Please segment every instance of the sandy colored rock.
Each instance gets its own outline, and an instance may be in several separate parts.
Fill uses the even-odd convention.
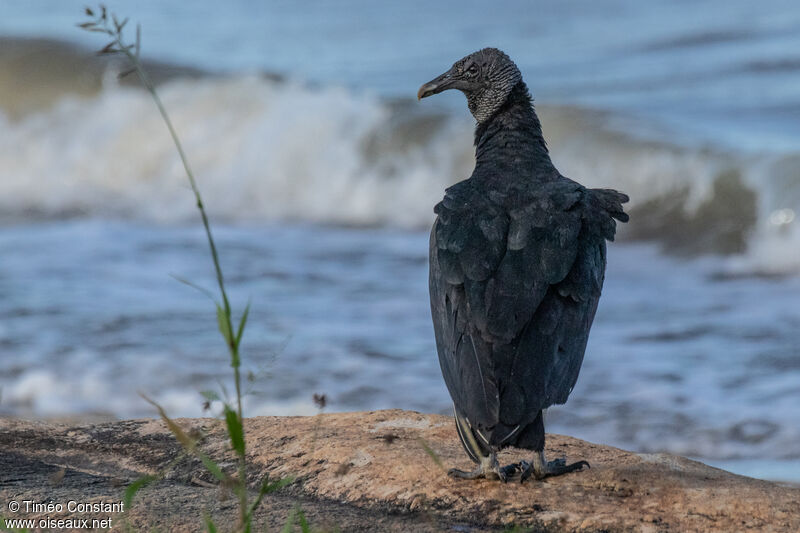
[[[502,530],[511,525],[531,527],[535,531],[628,532],[743,531],[800,532],[800,489],[739,476],[679,457],[661,454],[642,455],[558,435],[548,435],[547,454],[551,457],[566,456],[569,461],[584,459],[591,463],[592,469],[548,480],[503,484],[495,480],[453,481],[424,449],[425,443],[446,467],[471,468],[459,444],[451,418],[398,410],[328,414],[311,417],[261,417],[246,420],[251,485],[255,487],[263,477],[295,476],[297,482],[266,501],[258,523],[278,528],[298,502],[318,527],[349,530],[458,531]],[[128,516],[134,525],[191,530],[201,529],[204,510],[232,524],[236,506],[196,460],[186,457],[159,420],[138,420],[72,427],[65,425],[2,419],[0,423],[0,506],[12,499],[119,499],[127,483],[144,473],[166,471],[165,480],[142,491]],[[220,463],[232,464],[222,423],[214,419],[181,419],[183,427],[205,435],[202,448]],[[502,463],[529,457],[523,449],[502,453]],[[113,529],[123,525],[120,516]]]

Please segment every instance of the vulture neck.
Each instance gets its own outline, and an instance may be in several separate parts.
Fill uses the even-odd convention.
[[[492,176],[496,179],[506,179],[509,173],[518,176],[525,176],[542,180],[547,178],[555,172],[542,132],[541,124],[534,110],[532,99],[524,82],[520,81],[510,92],[504,104],[490,118],[476,126],[475,135],[476,157],[476,175]]]

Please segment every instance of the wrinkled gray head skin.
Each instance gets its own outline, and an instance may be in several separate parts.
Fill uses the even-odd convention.
[[[471,113],[480,124],[492,116],[503,104],[514,86],[522,80],[520,70],[505,53],[495,48],[484,48],[457,61],[450,70],[425,84],[419,90],[418,95],[419,99],[450,89],[461,90],[466,96]]]

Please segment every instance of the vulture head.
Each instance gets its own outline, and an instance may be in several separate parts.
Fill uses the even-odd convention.
[[[471,113],[479,123],[488,119],[501,107],[512,90],[522,79],[521,73],[513,61],[503,52],[495,48],[484,48],[459,60],[446,72],[420,87],[417,97],[421,99],[449,89],[457,89],[465,94]]]

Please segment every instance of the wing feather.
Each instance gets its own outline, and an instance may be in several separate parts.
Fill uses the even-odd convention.
[[[448,189],[444,199],[434,208],[438,216],[431,233],[431,264],[430,277],[431,305],[439,357],[445,381],[458,411],[481,430],[505,438],[514,433],[513,425],[532,421],[542,408],[565,401],[577,378],[603,280],[605,264],[605,239],[613,238],[614,220],[627,218],[620,204],[628,198],[611,190],[588,190],[571,180],[563,179],[501,194],[496,190],[488,192],[468,179]]]

